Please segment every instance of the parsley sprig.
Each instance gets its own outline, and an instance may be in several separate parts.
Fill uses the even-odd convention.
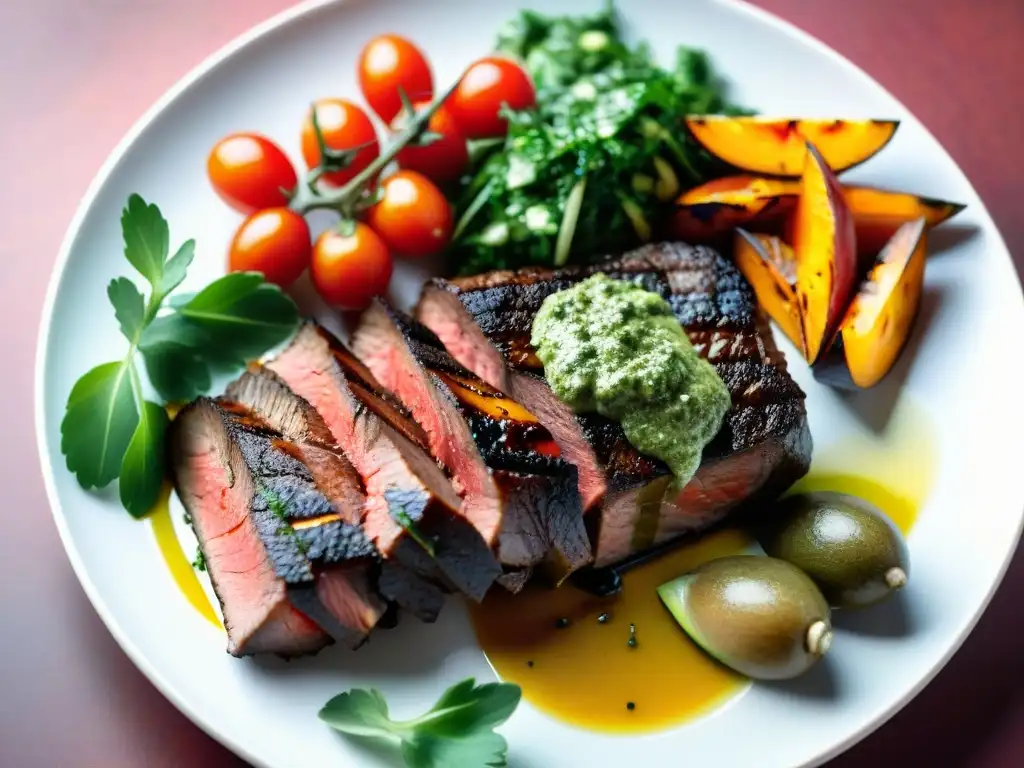
[[[164,402],[189,400],[210,389],[213,373],[236,368],[288,338],[298,326],[298,311],[292,300],[258,273],[238,272],[216,280],[194,295],[170,296],[183,281],[194,256],[195,242],[189,239],[171,255],[168,225],[158,207],[133,193],[121,215],[125,258],[149,284],[148,299],[127,276],[113,279],[106,290],[120,328],[130,345],[123,359],[98,365],[82,376],[72,388],[61,425],[61,449],[68,467],[83,488],[100,488],[119,478],[119,493],[123,506],[135,517],[143,516],[157,499],[164,478],[165,458],[164,436],[170,420],[163,405],[146,398],[136,359],[141,355],[150,384]]]
[[[517,707],[521,697],[520,686],[508,683],[493,683],[477,686],[474,678],[467,678],[444,692],[433,708],[423,715],[409,721],[395,721],[390,718],[387,704],[382,694],[376,690],[355,689],[332,698],[319,712],[319,717],[331,727],[348,735],[390,743],[399,749],[408,768],[502,768],[507,765],[507,741],[493,730],[507,720]]]

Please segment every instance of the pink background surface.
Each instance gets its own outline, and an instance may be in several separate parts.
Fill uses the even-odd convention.
[[[0,333],[5,360],[1,470],[6,499],[0,554],[0,766],[231,766],[243,764],[192,725],[144,679],[107,633],[75,579],[51,520],[38,466],[32,418],[32,376],[36,336],[45,288],[63,233],[83,192],[106,156],[136,118],[178,78],[231,38],[291,3],[283,0],[7,0],[0,1],[0,201],[0,267],[4,292]],[[796,23],[857,62],[910,107],[937,136],[972,180],[1001,229],[1020,270],[1024,267],[1024,193],[1020,128],[1024,113],[1024,60],[1018,46],[1024,30],[1024,4],[1017,0],[815,0],[756,0],[758,4]],[[896,718],[832,765],[1024,766],[1024,616],[1017,596],[1024,585],[1024,561],[1018,556],[995,600],[970,639],[941,675]]]

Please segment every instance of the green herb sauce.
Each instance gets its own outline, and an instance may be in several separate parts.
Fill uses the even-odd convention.
[[[574,286],[547,297],[534,321],[531,341],[545,367],[545,376],[556,395],[578,412],[598,412],[620,422],[628,440],[641,452],[662,459],[671,469],[679,488],[689,481],[700,463],[702,451],[718,431],[731,402],[730,393],[714,368],[697,354],[666,301],[636,285],[597,274]]]

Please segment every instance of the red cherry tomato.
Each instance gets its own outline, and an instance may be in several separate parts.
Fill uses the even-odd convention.
[[[287,208],[279,207],[265,209],[253,214],[243,222],[232,240],[229,251],[229,271],[257,271],[263,273],[267,281],[287,288],[299,277],[309,264],[311,252],[310,232],[306,220],[299,214]]]
[[[369,305],[371,299],[386,292],[393,270],[393,262],[387,246],[380,236],[364,223],[357,222],[351,235],[343,235],[334,229],[327,230],[318,238],[314,247],[310,271],[314,285],[322,298],[329,304],[348,310],[360,310]]]
[[[433,81],[430,67],[424,54],[410,41],[397,35],[382,35],[370,41],[361,53],[358,66],[358,77],[361,90],[366,101],[385,123],[390,123],[400,111],[402,106],[399,89],[403,90],[410,100],[431,100],[433,96]]]
[[[449,243],[452,230],[452,213],[451,206],[436,185],[424,176],[414,171],[400,170],[380,183],[383,195],[380,201],[368,210],[367,221],[395,253],[414,258],[428,256],[439,252]]]
[[[399,152],[396,159],[402,168],[419,172],[436,182],[446,182],[456,179],[462,174],[469,162],[469,154],[465,138],[449,111],[443,104],[431,117],[428,123],[427,130],[442,137],[425,146],[407,146]],[[400,131],[409,124],[407,112],[401,112],[392,123],[393,130]],[[429,106],[429,100],[413,104],[417,112]]]
[[[258,210],[287,204],[290,194],[296,189],[298,181],[296,171],[282,149],[270,139],[256,133],[236,133],[222,139],[213,146],[207,161],[207,172],[213,188],[224,201],[243,213],[251,213]]]
[[[378,157],[380,150],[374,125],[364,111],[356,105],[344,99],[329,98],[315,101],[317,121],[326,144],[330,149],[343,150],[361,147],[351,164],[342,170],[326,174],[321,178],[329,184],[340,186],[350,180]],[[311,169],[320,164],[321,155],[312,121],[312,109],[305,119],[302,130],[302,151],[307,167]]]
[[[525,109],[533,106],[536,101],[535,88],[529,75],[517,62],[509,58],[495,56],[481,59],[470,66],[447,102],[453,116],[467,138],[482,138],[503,136],[507,131],[507,121],[498,115],[503,102],[513,109]]]

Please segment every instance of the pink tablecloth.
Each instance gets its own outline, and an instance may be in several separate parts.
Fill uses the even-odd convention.
[[[134,668],[105,630],[78,585],[61,548],[47,508],[34,447],[31,383],[35,338],[45,286],[65,227],[92,175],[135,118],[188,69],[232,37],[289,4],[286,0],[33,0],[0,1],[0,196],[0,267],[3,271],[0,334],[4,355],[2,472],[5,497],[0,552],[0,766],[227,766],[241,763],[181,716]],[[1017,46],[1024,31],[1024,4],[1017,0],[859,0],[756,0],[758,4],[795,22],[853,59],[893,91],[933,130],[974,182],[1022,267],[1024,263],[1024,194],[1020,124],[1024,114],[1024,62]],[[938,679],[895,719],[834,765],[1024,766],[1024,656],[1019,649],[1024,626],[1017,595],[1024,584],[1024,564],[1019,557],[978,629]]]

